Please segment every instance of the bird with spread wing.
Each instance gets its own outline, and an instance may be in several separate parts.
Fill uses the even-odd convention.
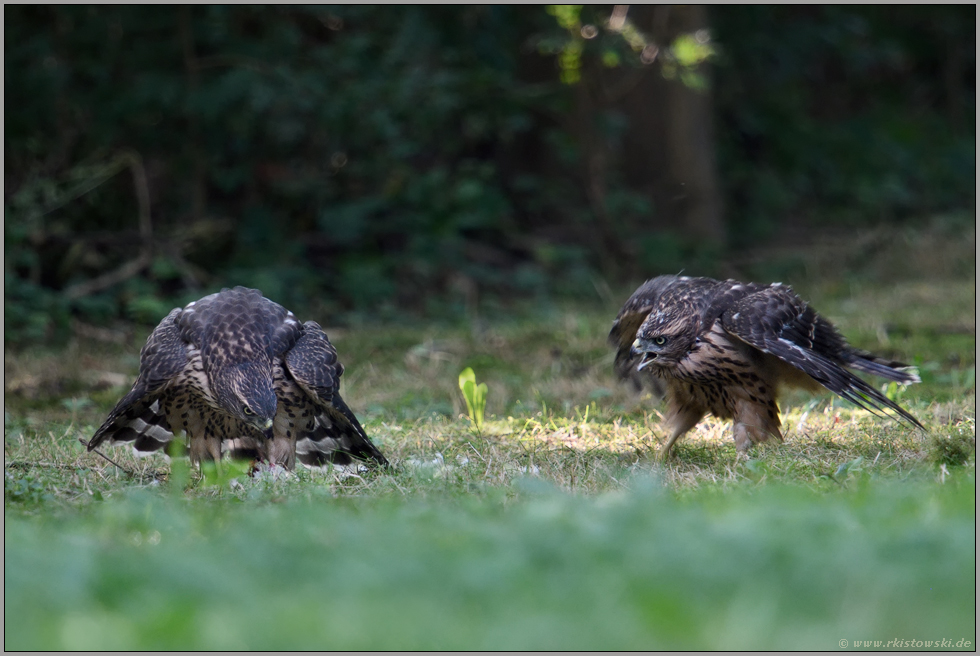
[[[222,456],[260,460],[292,469],[297,461],[311,466],[348,465],[355,459],[388,465],[388,461],[372,443],[338,391],[344,369],[333,346],[317,322],[300,323],[292,313],[255,290],[235,286],[171,311],[151,334],[141,352],[139,374],[130,392],[121,399],[87,445],[90,451],[105,443],[131,443],[138,452],[151,452],[164,448],[181,429],[187,435],[191,461],[220,460]]]
[[[633,378],[648,371],[664,384],[668,401],[667,423],[670,434],[660,456],[667,457],[674,443],[709,413],[723,419],[733,419],[733,436],[739,452],[771,437],[782,439],[776,396],[778,387],[787,386],[816,390],[822,386],[872,413],[889,415],[918,428],[924,428],[911,414],[847,369],[875,375],[903,384],[920,382],[913,368],[851,347],[831,323],[820,316],[789,287],[778,283],[767,285],[678,276],[660,276],[643,283],[623,306],[609,334],[610,343],[617,348],[616,369],[621,378]]]

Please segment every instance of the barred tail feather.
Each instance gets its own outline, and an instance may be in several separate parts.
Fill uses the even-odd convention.
[[[354,459],[367,461],[372,460],[385,467],[389,466],[389,462],[368,438],[353,412],[347,407],[339,394],[335,394],[332,401],[333,407],[322,411],[316,418],[316,427],[310,434],[296,441],[296,456],[299,461],[310,466],[323,466],[328,464],[345,465],[351,464]]]
[[[174,438],[174,433],[166,418],[160,398],[147,397],[142,389],[135,389],[123,398],[88,443],[89,452],[106,442],[110,444],[131,443],[138,452],[150,452],[162,449]]]

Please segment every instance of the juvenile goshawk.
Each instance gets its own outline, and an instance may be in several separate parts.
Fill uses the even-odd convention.
[[[915,417],[846,369],[849,368],[904,384],[919,382],[918,376],[904,364],[887,360],[849,346],[839,332],[788,287],[779,283],[766,285],[662,275],[642,284],[624,305],[610,331],[609,340],[617,348],[616,369],[621,377],[634,377],[639,372],[652,372],[664,382],[668,399],[667,422],[670,434],[660,456],[668,455],[673,444],[708,413],[723,419],[733,418],[733,437],[740,452],[772,436],[782,440],[776,396],[777,388],[784,385],[816,390],[819,385],[876,414],[887,414],[922,429]]]
[[[339,383],[345,367],[337,361],[337,352],[317,322],[299,323],[292,313],[255,290],[235,286],[171,311],[152,332],[141,352],[139,374],[130,392],[119,401],[87,446],[90,451],[103,443],[131,442],[139,453],[163,449],[180,429],[187,434],[191,461],[220,460],[222,455],[265,461],[292,469],[297,459],[306,465],[349,464],[355,458],[388,465],[339,394]]]

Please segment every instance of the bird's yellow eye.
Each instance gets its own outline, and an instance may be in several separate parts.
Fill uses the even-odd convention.
[[[247,416],[252,416],[256,414],[247,406],[243,406],[242,408],[243,414]]]
[[[667,339],[664,337],[660,336],[656,337],[652,340],[656,346],[662,346],[666,343]]]

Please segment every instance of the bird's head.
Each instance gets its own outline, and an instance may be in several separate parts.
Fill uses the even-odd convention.
[[[273,420],[276,414],[278,402],[274,388],[274,382],[271,367],[268,362],[243,362],[224,368],[218,376],[214,376],[214,386],[218,402],[227,413],[243,422],[252,426],[271,439],[272,435]]]
[[[631,348],[631,355],[642,357],[637,367],[637,372],[649,366],[668,369],[688,355],[696,343],[697,330],[686,321],[659,321],[652,315],[641,327]]]

